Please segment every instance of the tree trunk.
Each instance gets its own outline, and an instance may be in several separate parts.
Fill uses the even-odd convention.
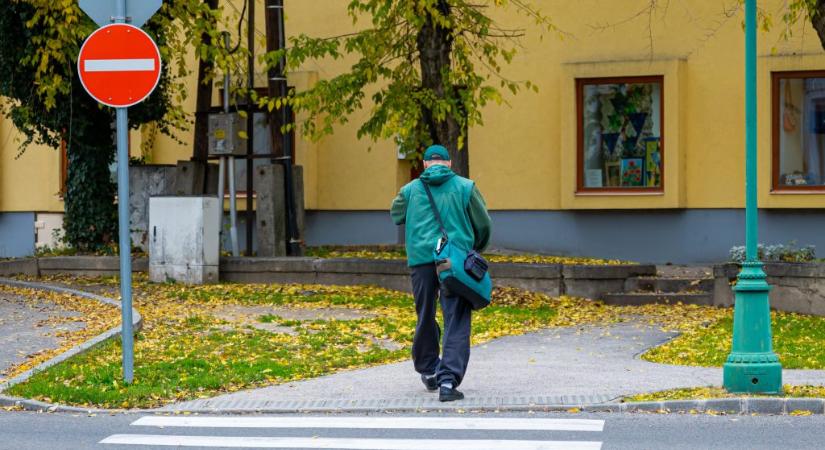
[[[450,69],[453,40],[450,29],[442,27],[434,21],[432,17],[428,17],[427,21],[419,32],[417,39],[422,77],[422,88],[432,91],[438,99],[452,98],[456,96],[456,87],[448,85],[448,80],[445,80],[443,74]],[[469,155],[466,143],[463,149],[459,150],[458,141],[462,131],[457,120],[450,115],[440,120],[434,117],[431,111],[425,109],[424,124],[428,131],[433,142],[444,146],[449,150],[454,171],[462,176],[469,177]],[[438,0],[438,8],[442,15],[447,16],[451,14],[450,6],[447,0]]]
[[[280,37],[282,32],[280,21],[280,8],[283,8],[283,0],[267,0],[266,5],[265,19],[266,23],[266,48],[267,52],[272,52],[281,49]],[[272,154],[281,157],[285,155],[283,139],[282,126],[285,125],[282,117],[284,111],[279,108],[269,113],[269,127],[272,143]],[[285,97],[287,92],[287,84],[286,80],[279,80],[280,77],[284,77],[285,69],[279,65],[268,70],[268,94],[270,98]],[[281,108],[286,108],[285,104]]]
[[[811,15],[811,20],[813,27],[816,31],[820,40],[821,45],[825,50],[825,0],[817,0],[814,8],[815,8]]]
[[[208,113],[212,106],[212,87],[211,83],[204,83],[207,72],[213,68],[213,63],[200,59],[198,66],[198,76],[194,135],[194,144],[192,160],[204,163],[206,163],[208,156]],[[218,0],[203,0],[211,9],[217,9],[218,4]],[[211,38],[208,34],[204,33],[202,39],[205,45],[211,45]]]

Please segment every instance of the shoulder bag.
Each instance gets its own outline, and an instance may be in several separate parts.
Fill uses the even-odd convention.
[[[450,241],[445,227],[429,186],[422,181],[421,183],[428,197],[430,205],[437,221],[442,235],[438,242],[434,253],[439,280],[451,294],[463,298],[469,302],[474,310],[479,310],[491,304],[492,285],[488,262],[476,251],[461,248]]]

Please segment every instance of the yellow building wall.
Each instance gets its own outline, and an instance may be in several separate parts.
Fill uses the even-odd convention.
[[[532,20],[514,11],[495,13],[503,27],[526,28],[526,37],[519,39],[520,53],[503,74],[509,79],[534,81],[541,91],[504,96],[508,105],[489,105],[484,112],[484,125],[469,130],[471,173],[493,209],[534,210],[582,209],[735,208],[744,207],[744,40],[741,11],[722,12],[719,2],[689,0],[662,6],[650,17],[644,12],[649,0],[582,0],[571,2],[536,0],[536,4],[562,31],[540,34]],[[664,194],[609,195],[576,193],[575,138],[574,79],[585,74],[593,76],[665,75],[665,144],[666,184]],[[385,210],[401,185],[408,180],[409,164],[398,160],[394,143],[358,140],[355,133],[369,111],[368,106],[319,142],[298,141],[296,160],[304,166],[307,209],[324,210]],[[775,194],[770,192],[771,143],[770,118],[770,70],[825,69],[825,55],[809,23],[799,23],[794,29],[794,37],[786,42],[779,38],[782,26],[759,35],[760,206],[782,208],[825,207],[823,194]],[[59,167],[56,153],[30,151],[21,159],[13,162],[13,152],[4,147],[0,159],[0,210],[60,210],[55,184],[33,182],[36,176]],[[354,24],[346,12],[347,0],[287,2],[287,35],[334,36],[351,32]],[[192,128],[177,135],[183,144],[165,136],[157,135],[148,156],[151,163],[170,164],[191,158]],[[354,61],[350,60],[311,62],[290,74],[290,83],[300,89],[345,71]],[[263,0],[257,0],[258,55],[264,44]],[[188,80],[189,94],[184,107],[194,113],[195,75]],[[781,11],[785,0],[766,0],[759,3],[766,11]],[[0,145],[9,133],[8,125],[0,124]],[[146,138],[146,131],[134,137],[133,144]],[[258,86],[265,86],[265,75],[258,74]],[[19,186],[12,194],[8,185]],[[192,68],[196,67],[194,56],[190,56]],[[18,196],[17,189],[28,192]]]
[[[740,208],[744,206],[744,38],[741,12],[733,10],[724,13],[716,2],[689,1],[658,8],[650,18],[644,11],[648,0],[562,2],[539,0],[534,3],[549,15],[562,32],[541,34],[532,21],[511,10],[496,17],[502,25],[527,29],[518,56],[503,75],[513,80],[531,80],[541,88],[538,94],[527,92],[505,96],[508,105],[489,105],[484,112],[484,125],[471,129],[469,139],[471,173],[493,209],[550,209]],[[664,194],[576,194],[576,155],[574,78],[588,76],[665,75],[666,183]],[[359,141],[353,136],[363,117],[356,115],[333,136],[317,143],[317,209],[385,209],[409,167],[395,160],[393,145]],[[760,71],[760,204],[764,207],[824,207],[822,194],[782,195],[770,193],[771,138],[770,133],[770,70],[825,69],[825,55],[809,23],[798,23],[790,40],[780,40],[781,26],[759,35]],[[330,0],[320,9],[315,2],[289,4],[287,28],[290,34],[337,35],[350,31],[351,21],[345,14],[346,0]],[[352,62],[324,62],[301,68],[318,73],[321,78],[334,76]],[[784,0],[771,0],[760,3],[766,11],[780,11]],[[587,67],[584,73],[570,67]],[[372,152],[364,152],[372,144]]]
[[[19,155],[23,138],[11,124],[11,120],[0,115],[0,212],[63,212],[63,204],[60,194],[60,151],[41,145],[30,145],[23,154]]]
[[[671,3],[669,7],[661,7],[651,19],[643,13],[628,21],[650,3],[642,0],[615,2],[596,0],[561,2],[547,0],[536,2],[562,30],[563,40],[551,35],[539,41],[535,27],[527,26],[528,37],[523,40],[525,48],[506,71],[507,78],[533,81],[541,87],[538,95],[527,93],[507,97],[512,107],[492,106],[486,110],[484,126],[471,130],[471,172],[494,209],[739,208],[744,207],[744,37],[741,13],[723,15],[717,2],[695,1]],[[667,176],[665,194],[576,194],[576,159],[574,78],[581,77],[655,75],[665,75],[666,172],[681,178],[673,186],[674,176]],[[770,70],[825,69],[825,55],[809,23],[800,23],[794,30],[794,37],[786,42],[779,38],[779,30],[759,34],[760,74],[760,201],[762,207],[824,207],[825,195],[784,195],[770,194],[771,137],[770,132]],[[676,80],[666,75],[668,62],[680,61],[677,90],[672,85]],[[760,2],[766,11],[779,11],[784,3],[780,0]],[[501,22],[511,24],[529,23],[524,18],[510,13]],[[681,156],[676,169],[673,151],[678,145]],[[568,67],[587,66],[586,74]],[[676,117],[677,128],[667,133]],[[771,66],[768,61],[782,61]]]

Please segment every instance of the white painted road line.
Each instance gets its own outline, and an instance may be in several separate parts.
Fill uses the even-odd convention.
[[[558,419],[505,418],[406,417],[260,417],[160,416],[145,416],[131,424],[136,426],[172,427],[221,428],[304,428],[367,429],[411,429],[456,430],[572,431],[602,432],[604,427],[604,420]]]
[[[448,440],[426,439],[373,439],[327,438],[263,437],[186,436],[143,435],[120,434],[111,436],[99,442],[104,444],[158,446],[253,448],[345,449],[350,450],[450,450],[601,450],[601,442],[571,441],[531,441],[509,440]]]
[[[107,59],[105,60],[84,60],[84,70],[87,72],[110,72],[147,71],[151,72],[155,70],[155,59]]]

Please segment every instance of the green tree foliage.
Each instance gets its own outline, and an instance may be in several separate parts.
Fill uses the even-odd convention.
[[[65,236],[68,243],[80,250],[96,250],[109,245],[116,235],[117,228],[114,186],[110,179],[109,167],[113,160],[115,147],[111,125],[114,117],[113,110],[100,106],[83,91],[76,73],[76,59],[83,41],[97,26],[82,12],[75,0],[0,0],[0,109],[0,113],[10,118],[25,139],[21,144],[20,154],[33,142],[57,148],[62,140],[67,142],[69,163],[65,209]],[[226,66],[226,58],[221,52],[202,45],[201,38],[204,34],[217,37],[218,12],[207,7],[199,0],[166,1],[161,11],[143,28],[159,43],[164,64],[164,69],[159,87],[147,101],[130,109],[130,124],[135,127],[152,121],[162,133],[172,134],[175,129],[185,128],[188,118],[181,108],[186,95],[182,79],[189,74],[185,57],[193,45],[201,57],[209,58]]]
[[[809,21],[817,33],[821,45],[825,50],[825,0],[792,0],[788,5],[781,18],[782,22],[786,24],[794,24],[800,20]],[[772,20],[768,14],[764,14],[764,22],[767,28],[770,26]],[[784,37],[789,37],[791,28],[789,26],[783,34]]]
[[[784,30],[780,33],[781,38],[786,39],[790,38],[795,30],[793,26],[801,22],[809,22],[817,33],[821,45],[825,50],[825,0],[788,0],[778,14],[761,7],[757,2],[758,14],[758,18],[761,28],[765,31],[771,30],[777,20],[785,26]],[[745,0],[738,0],[739,4],[744,4]]]
[[[502,69],[513,60],[524,30],[507,28],[497,22],[493,16],[513,8],[544,31],[556,31],[549,19],[525,0],[351,0],[347,11],[358,31],[340,36],[311,36],[304,34],[293,37],[287,50],[268,53],[264,58],[267,68],[274,67],[286,55],[289,70],[298,68],[307,61],[354,56],[356,61],[348,71],[330,79],[322,80],[305,91],[291,93],[287,99],[259,98],[257,103],[272,110],[288,103],[296,111],[305,113],[301,124],[304,134],[315,139],[332,132],[335,125],[345,123],[354,112],[365,107],[369,100],[370,116],[359,128],[358,137],[395,140],[405,153],[412,154],[429,144],[438,143],[449,148],[460,173],[468,173],[467,151],[458,151],[465,147],[467,128],[483,124],[482,109],[491,102],[503,104],[503,92],[517,93],[524,89],[537,89],[530,81],[518,81],[507,78]]]

